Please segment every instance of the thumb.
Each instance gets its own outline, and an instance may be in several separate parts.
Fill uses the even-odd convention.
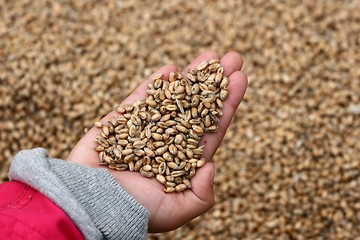
[[[215,168],[214,163],[208,162],[204,165],[204,166],[198,169],[195,175],[191,180],[192,186],[192,190],[195,195],[210,208],[214,205],[215,201],[214,191],[213,189],[213,185],[215,173]]]

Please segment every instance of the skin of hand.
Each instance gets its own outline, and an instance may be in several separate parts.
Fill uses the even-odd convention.
[[[215,171],[214,164],[211,160],[219,145],[230,123],[233,116],[245,93],[247,85],[247,76],[240,71],[243,63],[242,57],[237,52],[229,52],[221,58],[220,63],[224,68],[224,73],[228,78],[228,96],[223,103],[223,115],[220,119],[218,125],[218,132],[209,134],[204,134],[199,145],[205,144],[203,155],[207,162],[203,167],[197,169],[195,176],[191,180],[192,188],[179,193],[167,193],[163,192],[164,186],[154,178],[149,179],[142,176],[137,172],[108,170],[123,188],[150,212],[149,227],[149,232],[163,232],[173,230],[181,226],[212,208],[215,203],[215,197],[213,189],[213,183]],[[72,150],[67,159],[69,161],[95,168],[99,168],[104,166],[99,166],[99,155],[94,149],[97,144],[94,137],[100,133],[101,129],[93,127],[86,133]],[[120,105],[131,104],[146,98],[147,84],[152,81],[152,77],[160,73],[164,74],[163,79],[167,79],[170,71],[179,71],[175,65],[170,64],[164,66],[159,69],[150,77],[139,85]],[[206,51],[196,58],[183,72],[184,77],[188,69],[196,67],[199,63],[214,58],[220,59],[220,57],[215,51]],[[101,120],[104,124],[113,116],[117,116],[118,112],[112,111]]]

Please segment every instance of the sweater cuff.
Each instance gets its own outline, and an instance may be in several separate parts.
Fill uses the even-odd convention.
[[[36,189],[44,194],[67,213],[83,234],[86,239],[146,239],[149,214],[145,208],[141,205],[123,189],[106,169],[95,169],[72,163],[59,159],[48,158],[45,149],[37,148],[39,149],[26,150],[19,152],[15,157],[11,165],[9,177],[13,180],[22,181]]]

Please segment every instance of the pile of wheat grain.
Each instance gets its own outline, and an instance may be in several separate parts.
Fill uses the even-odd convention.
[[[334,1],[281,1],[277,0],[237,1],[230,0],[218,1],[94,1],[0,0],[0,157],[1,179],[5,180],[10,160],[18,150],[41,146],[48,149],[50,156],[64,158],[83,134],[83,130],[115,107],[114,102],[119,103],[147,76],[163,64],[176,63],[182,68],[204,50],[212,49],[223,55],[229,50],[239,51],[245,58],[244,71],[249,75],[249,86],[244,99],[214,159],[216,166],[215,186],[217,203],[212,210],[181,228],[170,233],[151,235],[150,239],[351,239],[360,235],[360,98],[360,44],[358,34],[360,30],[360,3],[354,0]]]

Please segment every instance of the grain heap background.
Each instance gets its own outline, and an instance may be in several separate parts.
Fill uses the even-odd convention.
[[[212,210],[176,231],[165,234],[151,235],[149,239],[240,239],[287,239],[353,239],[360,234],[360,40],[360,1],[259,1],[86,1],[0,0],[0,180],[5,181],[11,157],[22,148],[46,147],[51,157],[65,158],[72,147],[83,134],[83,129],[92,125],[99,117],[107,113],[153,71],[164,64],[175,63],[182,67],[204,50],[213,49],[222,54],[229,50],[239,51],[245,58],[244,70],[249,76],[249,89],[214,159],[217,169],[215,184],[217,203]]]

